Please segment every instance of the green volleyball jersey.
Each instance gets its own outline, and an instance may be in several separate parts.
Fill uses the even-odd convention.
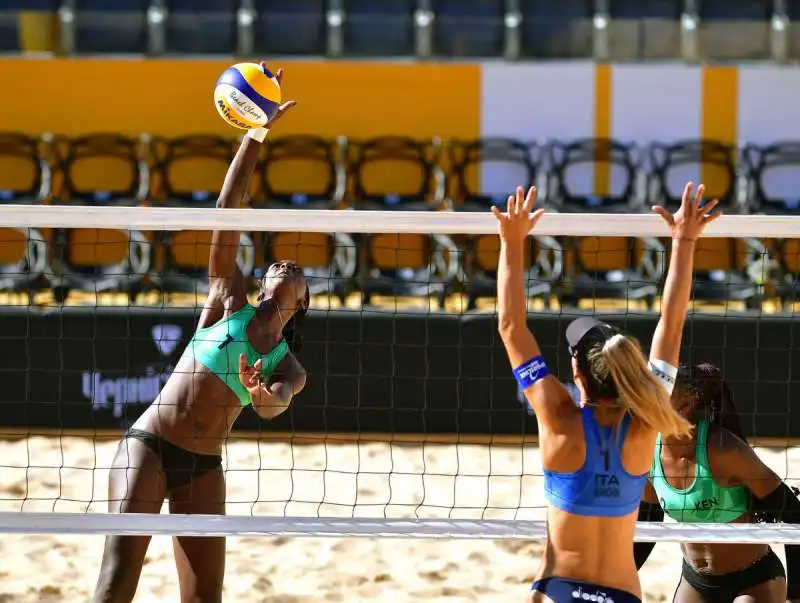
[[[262,359],[262,375],[267,379],[273,375],[279,364],[289,351],[288,345],[283,338],[268,354],[260,354],[254,350],[247,337],[247,327],[258,309],[247,303],[241,309],[211,326],[196,331],[183,354],[192,357],[194,361],[206,367],[219,377],[237,396],[243,406],[251,404],[251,396],[239,379],[239,354],[244,354],[250,367],[258,360]]]
[[[658,496],[661,506],[667,514],[678,522],[691,523],[730,523],[749,511],[750,492],[745,486],[723,487],[714,479],[710,469],[707,440],[709,428],[708,421],[702,421],[697,428],[695,477],[691,485],[685,489],[675,488],[669,484],[665,476],[661,459],[662,441],[661,434],[658,435],[651,475],[651,482]]]

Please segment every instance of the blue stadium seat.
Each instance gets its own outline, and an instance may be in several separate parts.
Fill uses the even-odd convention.
[[[113,53],[136,54],[145,52],[147,40],[146,12],[150,4],[149,0],[116,0],[112,2],[105,0],[75,0],[75,35],[76,51],[80,53]]]
[[[450,166],[449,180],[453,194],[454,210],[461,212],[488,212],[492,205],[504,206],[509,192],[521,183],[536,183],[542,168],[540,148],[516,140],[500,138],[486,138],[470,141],[452,141],[449,146]],[[479,299],[495,299],[497,294],[497,267],[499,256],[499,237],[495,234],[455,238],[465,249],[462,262],[468,311],[475,309]],[[548,306],[553,284],[560,278],[563,261],[560,245],[555,238],[547,236],[530,237],[527,257],[526,296],[530,298],[542,298]]]
[[[21,51],[21,34],[18,13],[15,11],[0,10],[0,52],[9,53],[17,53]]]
[[[111,134],[97,134],[71,139],[61,139],[56,142],[57,163],[60,174],[59,186],[55,191],[56,203],[105,206],[128,206],[141,204],[147,198],[149,183],[149,171],[145,156],[146,139],[137,139]],[[64,303],[73,289],[95,293],[127,292],[132,301],[140,290],[142,281],[150,268],[151,246],[144,234],[137,231],[78,228],[57,230],[51,285],[56,301]]]
[[[372,0],[344,0],[343,5],[346,16],[344,23],[344,47],[346,55],[357,56],[393,56],[412,55],[414,51],[414,33],[413,16],[416,5],[416,0],[383,0],[379,2]]]
[[[593,55],[593,28],[594,4],[593,0],[559,0],[555,2],[551,0],[520,0],[522,16],[521,32],[522,38],[522,54],[529,57],[546,58],[585,58]]]
[[[234,157],[235,143],[232,139],[205,135],[193,135],[169,140],[157,140],[155,146],[155,170],[159,184],[152,201],[154,205],[177,207],[214,207],[229,165]],[[183,293],[204,295],[208,293],[208,262],[211,239],[211,231],[182,231],[174,233],[160,233],[160,244],[163,251],[163,263],[157,266],[150,276],[150,282],[163,293]],[[255,261],[254,246],[250,234],[242,233],[239,251],[239,266],[246,279],[252,275]]]
[[[442,56],[457,57],[496,57],[502,55],[504,48],[504,39],[505,29],[504,24],[505,4],[494,0],[436,0],[433,4],[435,17],[434,22],[434,54]]]
[[[229,55],[236,51],[236,13],[238,6],[238,0],[166,0],[168,13],[166,27],[168,53],[222,54]]]
[[[772,15],[772,8],[773,4],[772,0],[737,0],[734,2],[727,0],[698,0],[698,9],[701,20],[760,20],[767,21]]]
[[[325,16],[326,4],[325,0],[255,0],[257,15],[255,30],[255,48],[262,56],[279,55],[324,55],[326,48],[326,23]]]
[[[0,5],[0,52],[19,53],[22,49],[23,44],[20,18],[20,11],[33,12],[45,12],[55,14],[58,9],[59,0],[1,0]]]
[[[55,12],[59,9],[60,0],[2,0],[0,3],[0,11],[34,11]]]
[[[683,0],[609,0],[609,14],[612,19],[679,19],[682,12]]]

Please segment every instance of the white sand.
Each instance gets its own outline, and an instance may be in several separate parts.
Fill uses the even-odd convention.
[[[382,443],[320,443],[308,445],[233,440],[227,447],[228,514],[316,516],[502,518],[543,519],[541,463],[537,447]],[[225,601],[240,603],[299,603],[323,601],[420,601],[504,603],[523,600],[541,552],[540,542],[460,540],[450,541],[379,539],[324,539],[247,537],[229,539]],[[26,440],[0,441],[0,510],[105,512],[107,473],[117,441],[85,438],[34,437]],[[100,537],[28,536],[3,535],[0,539],[0,603],[88,601],[95,582],[104,542]],[[135,601],[139,603],[179,600],[170,539],[163,537],[152,542]],[[670,600],[680,572],[680,552],[676,544],[659,544],[641,574],[647,602]],[[759,453],[779,475],[797,477],[800,473],[800,449],[759,449]]]

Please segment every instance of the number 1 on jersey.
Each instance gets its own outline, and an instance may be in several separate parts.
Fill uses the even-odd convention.
[[[227,345],[233,341],[234,339],[231,334],[227,334],[225,340],[221,342],[218,346],[219,351],[220,350],[224,349]]]

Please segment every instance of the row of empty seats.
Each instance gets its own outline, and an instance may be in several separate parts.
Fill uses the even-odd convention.
[[[508,138],[440,142],[387,137],[361,141],[327,140],[306,135],[272,139],[265,145],[248,201],[253,208],[338,208],[433,211],[487,211],[519,183],[538,182],[542,191],[539,202],[556,211],[635,212],[653,203],[677,206],[683,185],[701,169],[713,176],[707,196],[718,196],[726,213],[770,212],[791,214],[800,211],[796,199],[771,193],[771,175],[785,191],[800,164],[800,143],[734,148],[707,140],[640,148],[614,141],[593,139],[532,145]],[[238,141],[202,134],[173,139],[134,138],[105,134],[73,138],[0,134],[0,202],[213,207]],[[239,260],[243,273],[254,276],[263,261],[295,259],[305,267],[314,294],[343,298],[357,291],[369,305],[375,297],[432,297],[442,302],[451,293],[465,294],[470,309],[482,298],[494,298],[498,246],[496,237],[408,235],[331,236],[302,232],[302,222],[297,233],[243,233]],[[101,231],[88,228],[39,232],[5,229],[0,240],[0,289],[32,292],[48,286],[62,303],[72,290],[127,292],[132,299],[147,290],[201,293],[207,290],[208,232],[152,233]],[[567,304],[599,298],[643,301],[651,306],[660,289],[668,245],[660,239],[535,237],[529,254],[528,295]],[[786,302],[796,299],[795,282],[800,266],[797,240],[777,241],[704,239],[698,250],[698,272],[694,293],[696,299],[721,302],[735,300],[754,308],[771,292]],[[599,196],[593,189],[597,170],[608,170],[613,190]]]
[[[800,56],[800,0],[330,0],[5,0],[0,11],[0,43],[5,51],[17,51],[22,45],[18,11],[51,13],[59,24],[51,28],[59,50],[65,53],[199,54],[349,56],[486,57],[525,58],[595,58],[603,60],[685,59],[786,59]]]

